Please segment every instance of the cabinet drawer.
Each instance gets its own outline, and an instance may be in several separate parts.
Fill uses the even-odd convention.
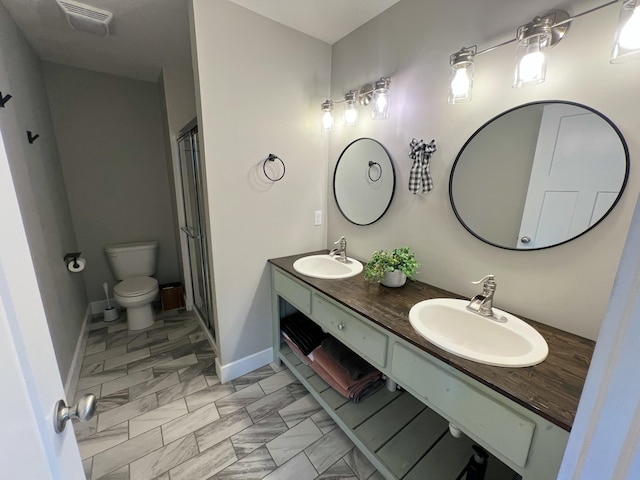
[[[386,367],[386,357],[388,337],[346,311],[318,295],[313,294],[313,319],[335,337],[350,347],[356,352],[372,363],[381,368]]]
[[[288,301],[301,312],[310,315],[311,313],[311,290],[299,283],[289,278],[278,270],[274,270],[274,286],[277,293]]]
[[[434,363],[399,343],[394,343],[391,366],[393,376],[399,382],[410,388],[429,405],[445,417],[454,418],[457,426],[478,438],[504,455],[519,466],[525,466],[527,459],[535,428],[535,423],[517,413],[505,405],[486,395],[472,386],[458,379]]]

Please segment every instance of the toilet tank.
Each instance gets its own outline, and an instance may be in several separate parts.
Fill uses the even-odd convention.
[[[118,280],[122,280],[133,277],[142,276],[151,276],[155,274],[157,261],[158,241],[148,241],[146,242],[135,242],[105,245],[105,251],[114,276]]]

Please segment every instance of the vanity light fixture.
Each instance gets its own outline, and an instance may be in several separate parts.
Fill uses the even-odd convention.
[[[620,12],[619,21],[615,36],[613,48],[610,61],[612,63],[619,63],[640,52],[640,1],[636,0],[623,0]]]
[[[365,85],[358,90],[351,90],[345,95],[344,99],[332,101],[328,99],[320,105],[323,112],[322,123],[322,130],[327,132],[333,130],[334,121],[333,118],[333,105],[337,103],[345,103],[344,114],[344,124],[347,126],[357,125],[358,117],[357,103],[364,107],[372,103],[372,110],[371,115],[373,119],[385,119],[389,117],[389,103],[390,105],[389,93],[390,77],[384,77],[372,84],[370,83]]]
[[[473,71],[475,57],[516,41],[518,45],[513,86],[517,88],[544,82],[546,75],[546,56],[548,49],[554,46],[564,37],[572,20],[619,2],[619,0],[612,0],[603,4],[573,16],[562,10],[556,10],[545,15],[536,17],[530,22],[517,28],[516,37],[500,44],[478,51],[476,46],[463,48],[450,56],[450,64],[449,103],[454,104],[470,100],[473,81]],[[622,4],[618,29],[616,33],[614,48],[611,57],[611,62],[616,63],[629,56],[640,52],[640,0],[620,0]]]

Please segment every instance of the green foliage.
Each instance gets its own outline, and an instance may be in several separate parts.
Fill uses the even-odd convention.
[[[410,251],[409,247],[403,247],[398,249],[394,249],[390,252],[383,250],[375,251],[370,259],[365,266],[364,271],[365,280],[368,282],[379,282],[386,272],[392,272],[397,269],[403,272],[408,278],[412,278],[416,274],[419,264],[416,260],[414,254]]]

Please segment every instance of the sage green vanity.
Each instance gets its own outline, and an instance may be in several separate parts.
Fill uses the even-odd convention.
[[[556,479],[593,349],[593,342],[534,322],[530,322],[545,338],[549,346],[549,356],[542,364],[524,368],[506,368],[483,365],[459,358],[440,349],[421,338],[409,325],[408,312],[410,306],[426,298],[451,297],[456,295],[414,281],[397,290],[365,283],[362,275],[340,280],[321,280],[297,274],[291,265],[304,254],[270,260],[271,266],[275,362],[285,363],[334,420],[386,478],[415,478],[454,479],[468,460],[471,444],[478,443],[499,460],[491,459],[488,465],[494,469],[491,478],[511,479],[514,471],[526,480],[547,480]],[[306,365],[280,340],[279,321],[294,309],[302,312],[325,330],[379,369],[405,390],[392,392],[385,389],[357,404],[348,401],[334,391]],[[468,438],[456,439],[448,433],[449,421],[458,427]]]

